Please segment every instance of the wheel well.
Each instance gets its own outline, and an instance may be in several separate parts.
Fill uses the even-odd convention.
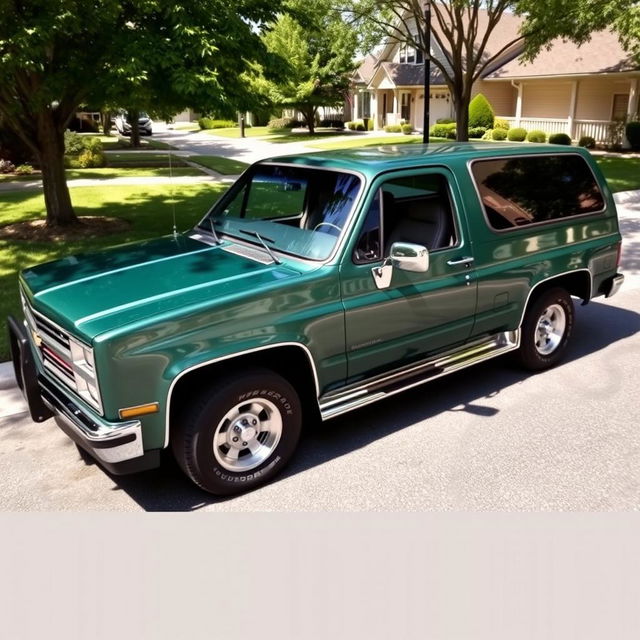
[[[559,287],[565,290],[571,295],[580,298],[585,305],[590,299],[591,295],[591,277],[589,272],[584,270],[574,272],[558,276],[545,281],[534,287],[527,306],[537,299],[543,293],[551,289]]]
[[[282,346],[242,355],[200,367],[182,376],[175,385],[170,396],[170,425],[174,424],[184,406],[191,400],[202,393],[213,384],[218,376],[227,377],[238,372],[255,368],[269,369],[286,379],[296,390],[299,395],[304,414],[303,418],[307,420],[319,418],[319,411],[316,390],[316,383],[310,358],[302,348],[293,346]]]

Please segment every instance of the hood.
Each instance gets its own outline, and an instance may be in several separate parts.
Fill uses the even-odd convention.
[[[129,245],[94,254],[72,256],[24,270],[21,276],[34,307],[66,329],[88,341],[103,332],[174,310],[210,302],[215,303],[229,296],[258,291],[277,281],[294,276],[299,272],[283,264],[265,264],[225,251],[229,243],[214,247],[184,236],[177,236]]]

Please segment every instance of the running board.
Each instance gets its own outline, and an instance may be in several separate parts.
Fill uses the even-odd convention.
[[[460,348],[440,354],[422,363],[371,379],[365,383],[342,391],[329,394],[320,399],[319,406],[322,420],[326,420],[419,385],[480,362],[505,354],[518,348],[520,343],[520,330],[501,333],[481,340],[466,344]]]

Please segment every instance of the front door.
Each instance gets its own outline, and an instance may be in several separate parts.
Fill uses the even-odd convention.
[[[352,383],[424,359],[429,355],[462,343],[468,339],[472,330],[476,305],[477,285],[472,261],[463,262],[461,258],[472,257],[464,218],[461,214],[461,202],[448,171],[443,168],[391,174],[373,184],[359,222],[360,227],[341,265],[341,293],[345,311],[348,382]],[[394,267],[390,287],[378,289],[371,270],[380,265],[394,242],[410,242],[427,246],[430,256],[430,265],[426,273],[407,272]]]

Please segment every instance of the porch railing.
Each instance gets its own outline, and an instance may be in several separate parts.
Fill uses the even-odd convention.
[[[605,143],[609,138],[610,127],[613,122],[602,120],[574,120],[571,128],[569,119],[547,118],[518,118],[510,116],[497,116],[501,119],[507,120],[511,127],[522,127],[528,131],[535,130],[541,130],[548,134],[557,133],[568,133],[572,139],[577,140],[584,136],[591,136],[599,143]]]

